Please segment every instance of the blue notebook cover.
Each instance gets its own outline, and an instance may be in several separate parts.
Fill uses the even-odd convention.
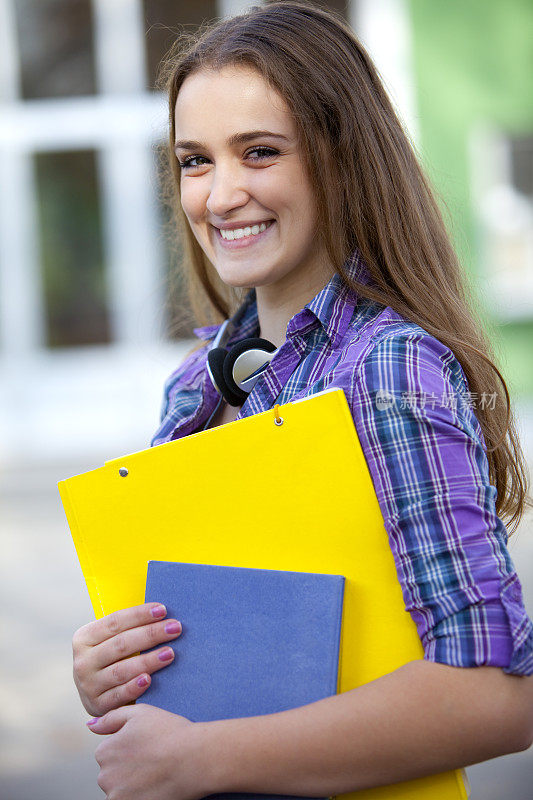
[[[170,644],[176,654],[175,660],[168,666],[152,675],[152,684],[139,700],[181,715],[193,721],[205,721],[268,714],[300,706],[337,693],[337,686],[344,583],[344,576],[171,562],[151,561],[148,566],[145,600],[165,603],[168,617],[180,619],[183,628],[181,636]],[[224,794],[217,798],[267,798],[267,795]]]

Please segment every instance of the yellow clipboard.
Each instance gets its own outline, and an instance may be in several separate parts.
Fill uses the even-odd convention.
[[[415,625],[405,608],[392,553],[374,489],[343,390],[333,390],[278,407],[283,423],[278,425],[272,410],[111,461],[100,468],[59,482],[60,493],[96,616],[143,603],[148,560],[175,561],[242,567],[340,574],[345,576],[338,691],[342,693],[375,679],[424,654]],[[467,800],[462,769],[398,784],[342,795],[357,800]]]

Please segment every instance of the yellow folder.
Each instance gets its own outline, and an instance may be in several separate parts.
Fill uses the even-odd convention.
[[[338,574],[345,575],[345,585],[338,692],[350,690],[424,656],[416,628],[405,608],[393,558],[377,499],[343,390],[334,390],[278,407],[283,423],[278,425],[272,410],[108,462],[102,467],[59,483],[60,493],[96,616],[143,603],[148,560],[175,561],[242,567]],[[461,769],[425,778],[341,796],[351,800],[463,800],[467,797]]]

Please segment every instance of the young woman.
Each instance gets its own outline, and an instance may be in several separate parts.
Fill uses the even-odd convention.
[[[197,329],[203,343],[169,379],[162,421],[154,445],[337,386],[345,391],[380,502],[407,608],[418,626],[425,657],[359,688],[290,711],[258,717],[197,723],[143,704],[127,705],[141,696],[154,673],[174,657],[166,643],[178,637],[181,624],[155,603],[125,610],[82,627],[74,636],[74,677],[86,710],[99,717],[88,724],[98,734],[114,734],[97,747],[101,786],[110,798],[188,800],[223,791],[327,796],[431,774],[529,747],[533,736],[533,636],[533,628],[522,604],[520,586],[506,547],[507,532],[501,518],[517,523],[525,501],[525,474],[503,379],[492,363],[488,347],[467,306],[461,274],[433,196],[368,56],[346,26],[332,14],[305,4],[280,1],[216,24],[169,60],[170,154],[177,210],[197,303],[232,323],[218,338],[219,325]],[[249,337],[262,337],[273,354],[247,395],[232,372],[207,363],[214,344],[230,349]],[[134,654],[159,643],[163,647],[145,655]]]

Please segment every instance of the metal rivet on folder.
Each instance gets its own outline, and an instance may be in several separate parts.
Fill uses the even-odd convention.
[[[123,467],[122,467],[120,468],[119,469],[119,475],[122,477],[124,477],[128,476],[129,472],[127,468]]]
[[[276,404],[274,407],[275,418],[274,421],[277,426],[279,426],[283,424],[283,418],[280,416],[279,411],[279,404]]]

